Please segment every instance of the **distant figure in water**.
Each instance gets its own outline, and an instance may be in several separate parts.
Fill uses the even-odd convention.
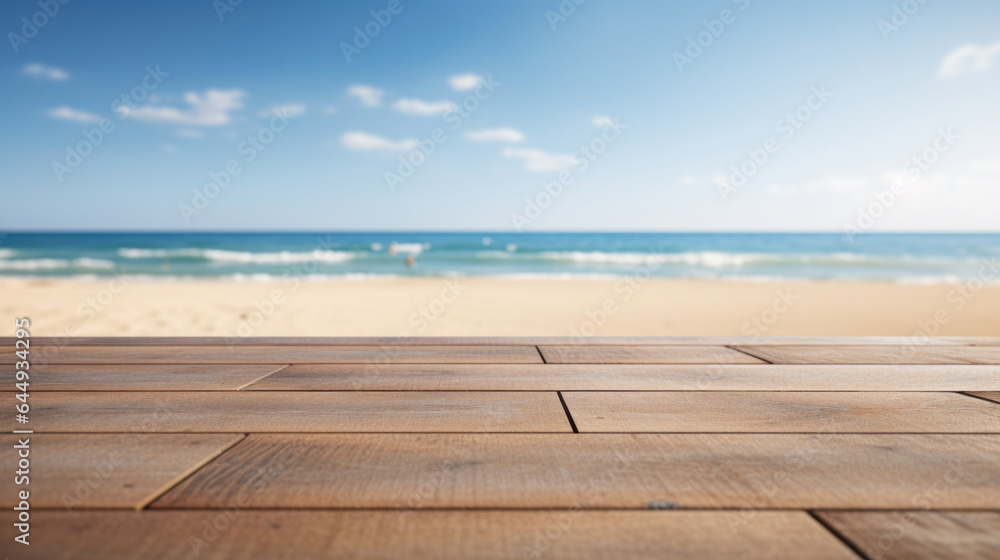
[[[388,249],[388,252],[389,256],[395,256],[397,252],[397,245],[395,242],[391,243]]]
[[[411,268],[414,266],[415,262],[415,256],[411,254],[407,256],[405,261],[406,265],[406,266]]]

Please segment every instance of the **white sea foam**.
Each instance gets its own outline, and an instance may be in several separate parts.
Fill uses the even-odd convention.
[[[7,260],[0,260],[0,270],[49,270],[73,268],[102,269],[109,269],[114,267],[114,263],[110,261],[99,259],[93,259],[84,257],[72,260],[47,258],[39,259]]]
[[[565,261],[577,263],[600,264],[647,265],[679,264],[712,268],[744,266],[749,263],[774,259],[771,255],[744,253],[729,253],[708,251],[698,252],[672,253],[638,253],[578,252],[541,252],[538,257],[546,260]]]
[[[812,264],[817,265],[873,265],[890,266],[902,264],[930,264],[951,265],[964,261],[952,259],[930,258],[915,258],[909,255],[893,256],[867,255],[845,252],[822,254],[737,253],[733,252],[704,251],[675,253],[597,252],[576,252],[540,252],[537,258],[554,261],[564,261],[583,264],[652,265],[682,265],[707,268],[738,268],[757,264],[790,265]]]
[[[13,256],[17,253],[13,250],[9,249],[0,249],[0,259],[5,259]]]
[[[124,248],[118,250],[118,254],[126,258],[136,259],[184,257],[202,258],[211,261],[225,263],[258,264],[274,264],[278,265],[311,262],[336,263],[344,262],[354,258],[356,254],[348,252],[323,250],[318,249],[310,252],[291,252],[287,251],[266,253],[259,253],[211,249],[182,248],[178,249],[138,249]]]

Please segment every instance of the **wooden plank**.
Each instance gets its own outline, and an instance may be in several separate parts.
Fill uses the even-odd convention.
[[[816,512],[819,517],[870,558],[882,560],[994,560],[1000,557],[1000,512],[931,512],[927,511],[861,512]]]
[[[980,346],[850,346],[737,346],[738,349],[773,363],[790,364],[1000,364],[1000,347]]]
[[[32,355],[32,364],[227,364],[246,363],[269,364],[316,363],[542,363],[535,346],[296,346],[274,345],[263,346],[67,346],[51,352],[35,351]],[[13,363],[15,358],[13,348],[0,352],[3,363]]]
[[[316,345],[320,346],[355,345],[542,345],[708,345],[712,346],[753,345],[896,345],[922,344],[931,345],[978,344],[991,341],[1000,346],[1000,337],[939,337],[935,338],[889,337],[755,336],[583,336],[459,337],[313,337],[307,336],[271,337],[244,337],[236,339],[228,337],[44,337],[32,337],[32,344],[56,349],[66,346],[188,346],[196,345],[215,346],[290,345]],[[0,337],[0,348],[13,347],[15,337]]]
[[[41,392],[31,396],[31,424],[35,432],[385,432],[565,432],[571,430],[557,393],[523,392],[242,392]],[[19,428],[10,414],[6,420],[8,429]]]
[[[32,391],[219,391],[236,390],[281,369],[286,366],[245,364],[237,365],[208,365],[175,364],[171,365],[41,365],[31,367],[29,383]],[[0,376],[0,380],[5,388],[13,388],[15,380],[13,370],[4,370]]]
[[[375,368],[333,364],[296,364],[247,386],[244,390],[515,390],[538,391],[634,390],[763,391],[810,390],[819,391],[961,391],[1000,390],[1000,365],[758,365],[684,364],[680,365],[510,364],[457,365],[387,364]]]
[[[964,337],[941,337],[940,340],[950,344],[954,344],[978,346],[1000,346],[1000,337],[978,336],[966,336]]]
[[[1000,433],[1000,407],[955,393],[931,392],[902,393],[890,392],[867,393],[861,392],[688,392],[564,392],[563,397],[580,432],[795,432],[900,433]]]
[[[764,361],[723,346],[577,346],[538,346],[546,362],[552,364],[649,364],[748,363],[760,364]]]
[[[416,508],[647,508],[651,502],[669,502],[681,508],[820,509],[912,507],[916,495],[935,487],[929,509],[989,508],[1000,502],[1000,435],[856,434],[330,434],[252,435],[156,501],[153,508],[219,508],[240,504],[245,508]],[[268,472],[266,485],[258,483],[261,472]]]
[[[992,391],[980,392],[970,392],[970,394],[999,403],[1000,403],[1000,391]]]
[[[273,511],[240,511],[228,517],[221,511],[95,512],[74,515],[61,512],[38,512],[32,528],[37,535],[29,550],[17,550],[16,558],[43,558],[50,560],[181,560],[196,557],[202,560],[226,560],[244,558],[314,560],[338,558],[378,559],[429,558],[445,560],[531,558],[545,558],[550,560],[737,558],[745,560],[798,560],[804,556],[818,560],[849,560],[857,557],[804,512],[761,512],[744,520],[740,512],[671,511],[611,512],[575,511],[529,512],[497,511],[438,511],[416,512],[404,511],[325,511],[303,512]],[[3,546],[13,550],[12,535]],[[217,518],[220,529],[211,527]]]
[[[45,434],[17,435],[5,434],[0,437],[5,452],[0,457],[3,470],[13,477],[18,468],[19,453],[13,450],[19,441],[28,440],[30,465],[28,474],[30,482],[27,486],[15,485],[13,479],[0,486],[0,504],[9,510],[19,502],[18,491],[28,489],[32,515],[35,508],[66,508],[72,510],[99,508],[142,508],[160,494],[243,438],[243,434],[79,434]]]

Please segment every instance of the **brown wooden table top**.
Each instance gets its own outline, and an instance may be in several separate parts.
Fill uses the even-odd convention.
[[[1000,558],[1000,338],[731,337],[297,338],[35,338],[31,342],[29,421],[21,424],[10,410],[0,463],[11,480],[0,486],[7,522],[0,557],[49,559],[424,558],[672,558],[821,559]],[[17,403],[14,339],[3,338],[0,353],[9,408]],[[19,489],[30,488],[31,547],[15,543]],[[19,442],[30,438],[30,487],[14,485]]]

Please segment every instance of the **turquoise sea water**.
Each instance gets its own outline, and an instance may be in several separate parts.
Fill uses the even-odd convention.
[[[69,277],[95,279],[121,273],[152,279],[232,279],[244,281],[279,281],[292,275],[309,280],[368,280],[412,276],[483,276],[509,278],[597,278],[638,274],[667,278],[766,280],[787,279],[877,280],[904,283],[956,283],[977,276],[987,282],[1000,282],[1000,273],[986,265],[1000,261],[1000,234],[863,234],[850,241],[844,235],[834,234],[513,233],[22,233],[0,234],[0,277]],[[407,266],[407,257],[412,256],[412,266]]]

